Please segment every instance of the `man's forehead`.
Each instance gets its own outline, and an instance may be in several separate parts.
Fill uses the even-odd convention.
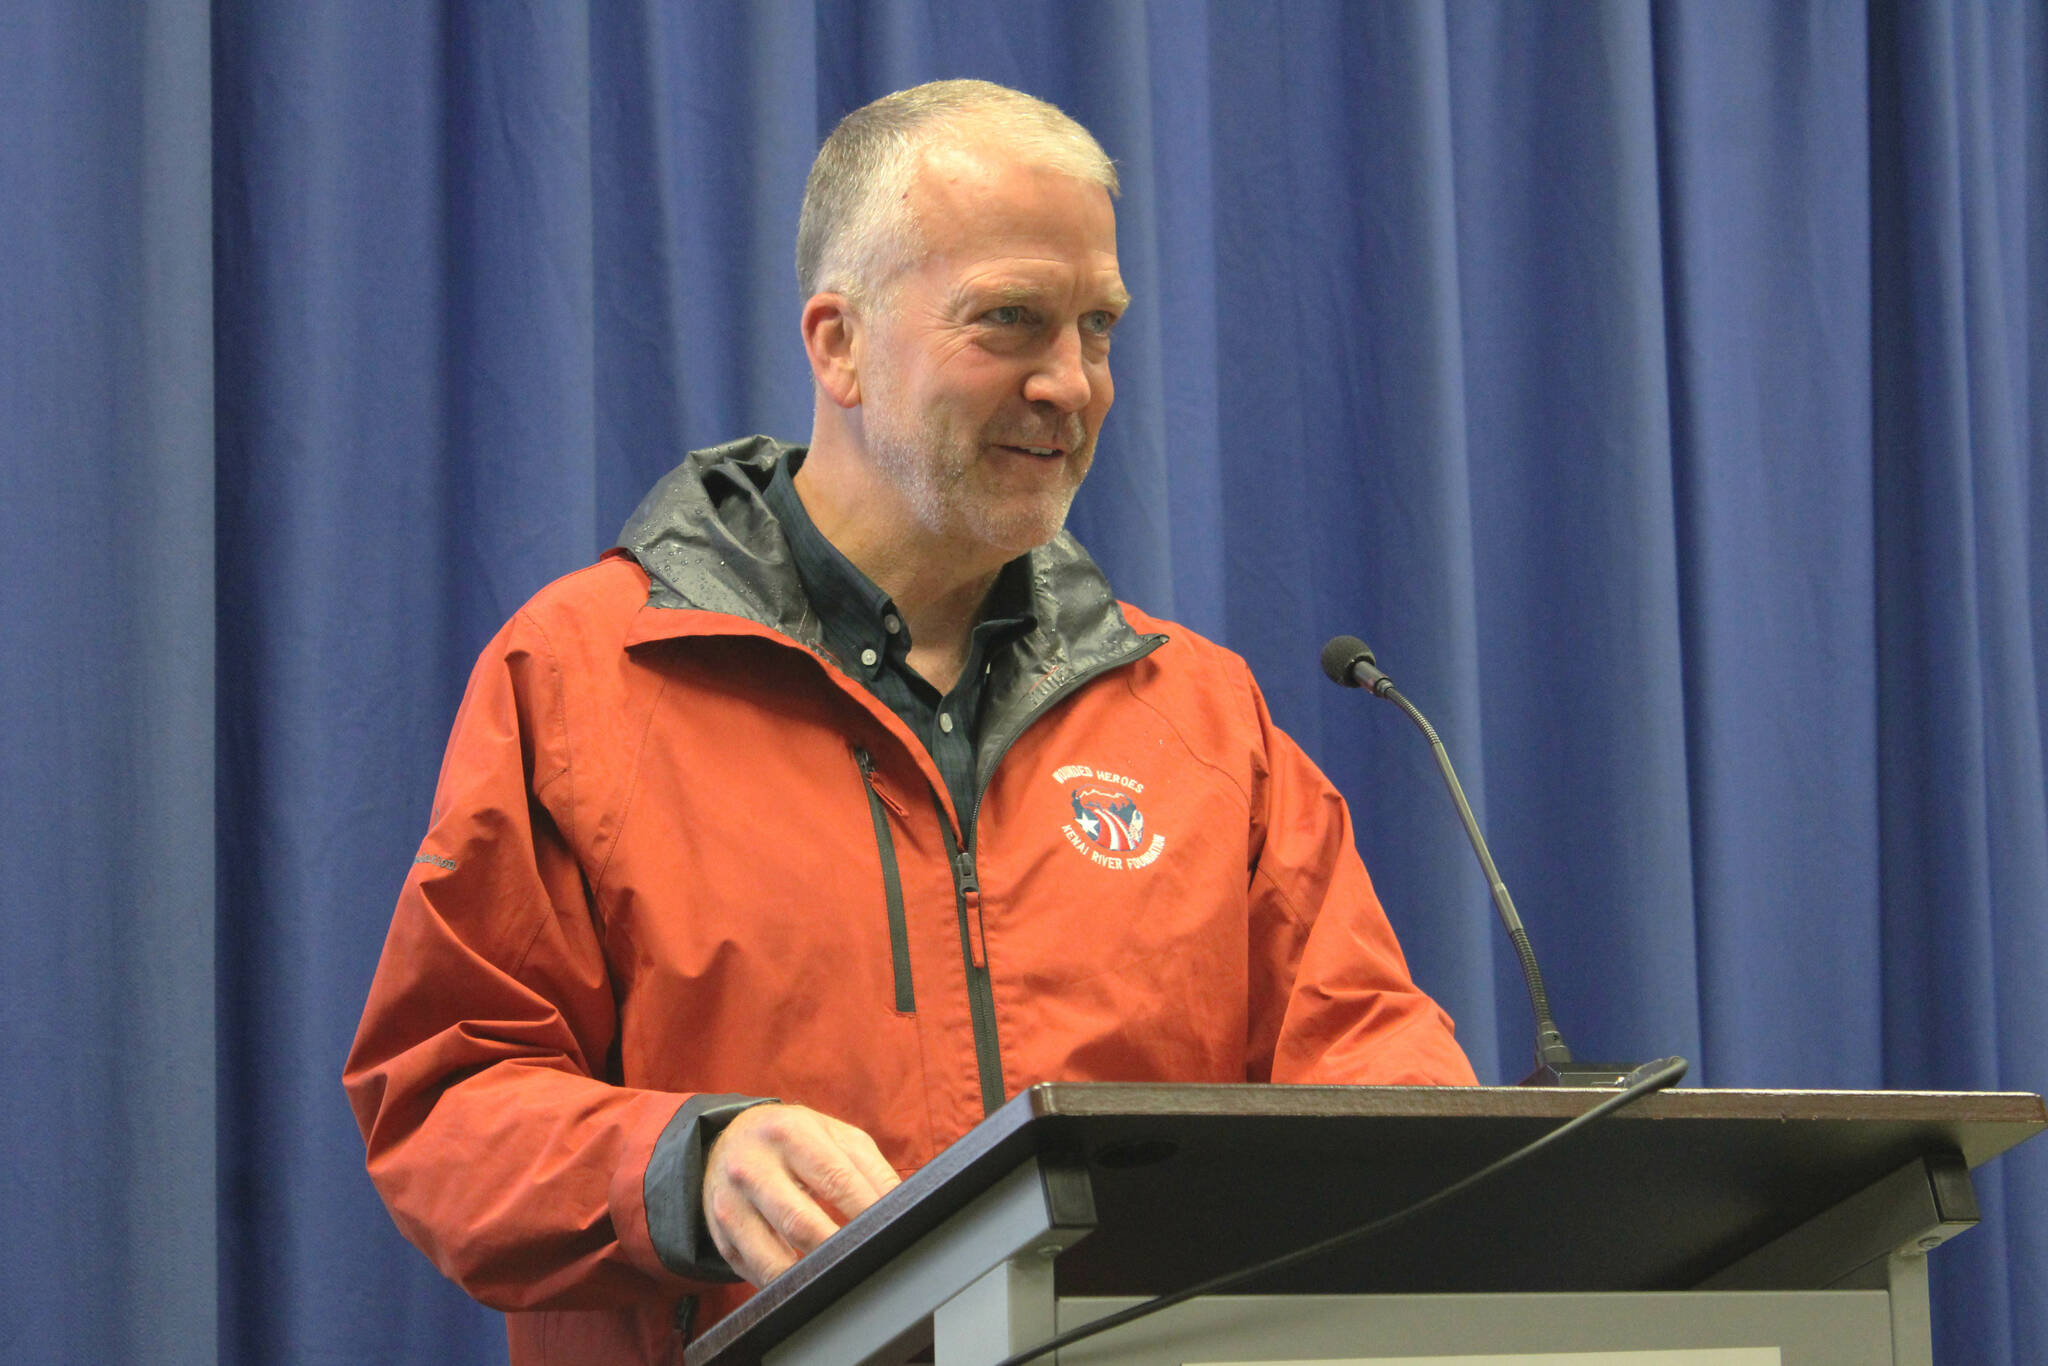
[[[1025,168],[1044,164],[1043,158],[1034,155],[1025,147],[994,129],[970,127],[935,137],[919,148],[916,180],[931,178],[947,181],[972,177],[1011,167]]]
[[[922,150],[909,186],[909,201],[915,213],[944,212],[948,220],[971,221],[984,219],[991,208],[989,194],[1033,184],[1040,193],[1076,193],[1093,202],[1091,208],[1103,214],[1113,233],[1114,211],[1107,189],[1024,148],[990,137],[965,141],[941,141]]]
[[[1122,302],[1126,299],[1118,273],[1113,205],[1104,187],[998,143],[972,147],[944,145],[929,150],[910,186],[910,205],[926,259],[1014,261],[1014,268],[994,272],[1009,279],[1004,286],[1023,292],[1041,291],[1054,275],[1068,277],[1077,265],[1090,283]],[[1041,261],[1046,269],[1033,270],[1032,261]]]

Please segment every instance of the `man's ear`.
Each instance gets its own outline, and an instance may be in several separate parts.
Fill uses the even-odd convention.
[[[807,355],[818,389],[838,407],[851,408],[859,405],[858,353],[861,336],[861,321],[844,295],[824,291],[809,298],[801,313],[801,331]]]

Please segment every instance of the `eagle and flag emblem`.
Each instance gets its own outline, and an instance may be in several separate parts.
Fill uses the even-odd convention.
[[[1121,791],[1089,786],[1076,789],[1070,795],[1071,804],[1079,827],[1096,846],[1111,852],[1125,852],[1138,848],[1144,829],[1144,817],[1131,796]]]
[[[1134,870],[1150,866],[1166,848],[1165,835],[1148,832],[1145,817],[1137,799],[1145,792],[1143,782],[1125,775],[1076,764],[1058,768],[1051,776],[1066,788],[1073,819],[1062,827],[1067,843],[1102,868]]]

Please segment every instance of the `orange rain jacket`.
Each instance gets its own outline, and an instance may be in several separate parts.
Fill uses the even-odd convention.
[[[929,755],[895,715],[829,659],[761,490],[785,447],[757,438],[695,454],[647,496],[616,552],[538,593],[483,651],[455,723],[424,842],[403,890],[345,1075],[375,1182],[404,1233],[480,1301],[513,1312],[507,1321],[514,1363],[679,1361],[678,1304],[695,1299],[699,1330],[749,1292],[671,1271],[650,1234],[644,1179],[656,1142],[691,1093],[730,1091],[803,1103],[867,1129],[900,1172],[914,1171],[1016,1090],[1050,1078],[1449,1084],[1474,1080],[1445,1013],[1415,986],[1356,852],[1345,802],[1273,722],[1242,659],[1184,629],[1117,605],[1096,568],[1067,536],[1033,555],[1036,626],[995,664],[984,705],[978,818],[963,823]]]

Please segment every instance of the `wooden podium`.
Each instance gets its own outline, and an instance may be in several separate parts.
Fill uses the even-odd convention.
[[[1608,1366],[1788,1366],[1931,1362],[1925,1254],[1978,1219],[1969,1171],[2048,1126],[2041,1097],[2032,1094],[1690,1090],[1656,1093],[1413,1222],[1231,1294],[1192,1301],[1061,1350],[1062,1366],[1277,1362],[1348,1365],[1411,1357]],[[1612,1092],[1543,1088],[1386,1088],[1058,1083],[1027,1089],[690,1347],[688,1366],[851,1366],[866,1362],[983,1366],[1103,1314],[1363,1224],[1447,1185],[1589,1108]]]

